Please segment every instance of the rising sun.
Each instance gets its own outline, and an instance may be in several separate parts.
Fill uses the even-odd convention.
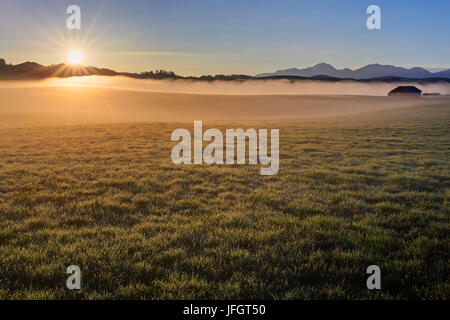
[[[72,50],[68,52],[68,59],[69,63],[74,64],[80,64],[83,60],[83,55],[81,51],[77,50]]]

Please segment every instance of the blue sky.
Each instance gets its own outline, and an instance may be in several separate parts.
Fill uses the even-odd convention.
[[[156,69],[172,70],[183,75],[191,74],[242,73],[252,74],[292,67],[306,67],[321,62],[328,62],[337,67],[357,67],[372,63],[392,64],[405,67],[422,66],[429,68],[450,68],[450,0],[425,1],[421,0],[388,0],[384,1],[346,0],[287,1],[281,0],[164,0],[102,0],[2,0],[2,9],[0,13],[0,56],[13,63],[31,60],[46,64],[64,62],[69,49],[81,49],[85,57],[84,64],[108,67],[121,71],[142,71]],[[66,15],[65,10],[70,3],[80,5],[82,12],[82,30],[67,30],[65,26]],[[371,3],[381,7],[382,29],[370,31],[366,27],[366,9]]]

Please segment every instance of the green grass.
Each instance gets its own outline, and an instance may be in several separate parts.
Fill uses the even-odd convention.
[[[47,299],[74,298],[107,299],[305,299],[448,299],[450,295],[449,275],[450,141],[450,105],[445,103],[440,105],[402,109],[334,119],[263,123],[204,123],[204,128],[280,128],[280,170],[276,176],[259,176],[259,166],[239,165],[209,166],[205,165],[175,166],[170,159],[170,133],[179,126],[192,130],[192,124],[119,124],[1,129],[0,158],[0,299]],[[382,274],[382,291],[369,291],[366,287],[366,267],[373,264],[380,265]],[[66,267],[73,264],[82,268],[82,291],[66,289]]]

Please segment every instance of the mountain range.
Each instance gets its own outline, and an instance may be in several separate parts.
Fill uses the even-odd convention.
[[[139,73],[119,72],[110,69],[93,67],[94,66],[68,65],[63,63],[44,66],[35,62],[25,62],[17,65],[7,64],[4,59],[0,59],[0,80],[24,80],[41,79],[53,77],[58,77],[63,78],[75,76],[89,76],[93,75],[108,76],[123,76],[141,79],[183,79],[188,80],[211,81],[219,80],[226,81],[236,81],[274,79],[287,79],[292,81],[301,80],[334,81],[339,81],[345,79],[353,79],[357,81],[382,81],[387,82],[404,81],[408,82],[419,80],[427,82],[437,82],[442,81],[450,83],[450,69],[443,71],[434,73],[419,67],[409,69],[387,65],[373,64],[354,70],[347,68],[338,70],[329,64],[321,63],[309,68],[300,69],[294,68],[277,71],[273,73],[265,73],[254,76],[241,74],[223,75],[184,76],[180,76],[170,71],[160,70]]]
[[[345,79],[369,79],[387,77],[393,77],[417,79],[434,78],[450,78],[450,69],[444,71],[433,73],[423,68],[417,67],[411,68],[409,69],[390,65],[372,64],[353,70],[348,68],[342,69],[335,69],[332,65],[325,63],[319,63],[312,67],[302,69],[294,68],[279,70],[273,73],[264,73],[256,75],[256,77],[292,76],[308,77],[323,76]]]

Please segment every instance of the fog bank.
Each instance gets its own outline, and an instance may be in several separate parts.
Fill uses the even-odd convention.
[[[416,83],[404,83],[400,82],[394,83],[377,82],[365,83],[354,81],[329,82],[325,81],[306,81],[272,80],[228,81],[214,81],[210,82],[189,80],[160,80],[136,79],[119,76],[84,76],[86,77],[54,78],[37,81],[10,81],[0,82],[0,88],[35,87],[74,87],[105,88],[140,91],[171,93],[212,94],[237,95],[350,95],[381,96],[386,96],[389,91],[400,85],[413,85],[425,92],[435,92],[443,94],[450,94],[450,84],[444,82],[440,83],[424,85]]]

